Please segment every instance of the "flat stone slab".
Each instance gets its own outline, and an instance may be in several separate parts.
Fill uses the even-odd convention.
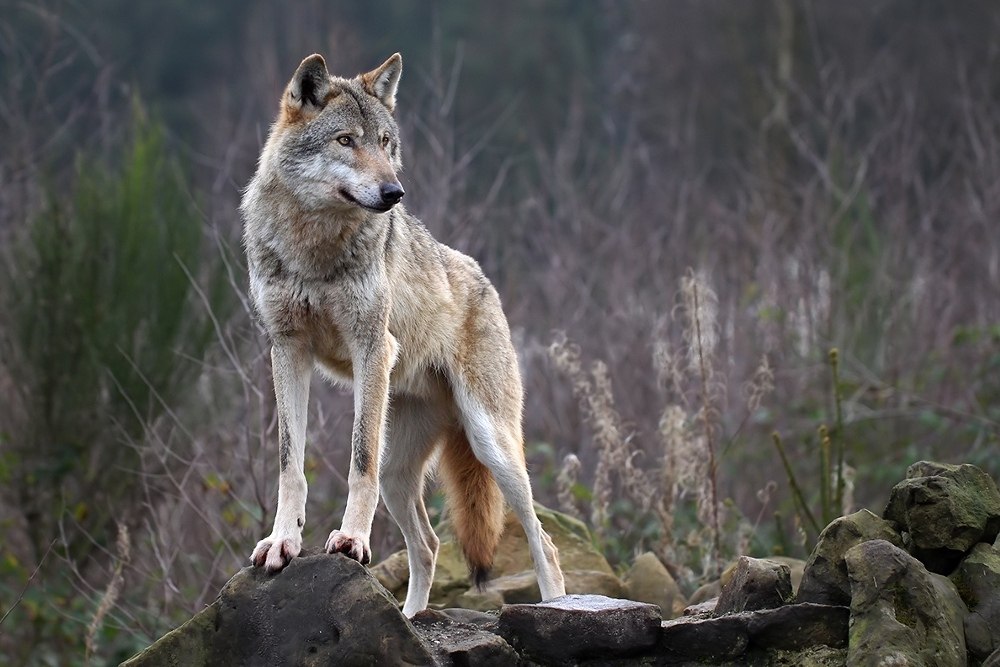
[[[532,658],[541,661],[563,662],[569,660],[623,657],[641,653],[657,644],[660,633],[661,614],[659,608],[655,605],[597,595],[568,595],[541,603],[504,605],[500,612],[499,633],[513,646]]]

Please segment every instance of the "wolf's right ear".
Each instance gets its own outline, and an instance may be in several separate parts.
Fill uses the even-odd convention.
[[[291,110],[301,112],[309,116],[315,115],[326,106],[332,89],[331,80],[324,58],[318,54],[313,54],[303,60],[297,69],[286,89],[284,102]]]

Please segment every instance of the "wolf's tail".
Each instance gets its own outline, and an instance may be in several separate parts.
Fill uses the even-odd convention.
[[[504,526],[505,510],[503,497],[491,472],[474,455],[464,430],[457,428],[448,435],[441,453],[439,466],[444,483],[450,514],[455,531],[469,567],[471,577],[477,587],[482,588],[488,577]]]

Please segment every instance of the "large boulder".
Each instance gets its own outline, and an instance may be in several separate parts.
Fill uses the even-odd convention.
[[[980,660],[984,660],[992,653],[1000,649],[1000,549],[985,543],[978,543],[949,578],[955,583],[959,593],[971,611],[965,619],[965,632],[968,650],[971,655]]]
[[[358,563],[340,554],[319,554],[297,557],[279,574],[269,575],[261,568],[245,567],[226,584],[215,602],[181,626],[123,664],[128,667],[207,667],[224,664],[283,666],[314,665],[431,665],[437,662],[407,619],[398,610],[396,600]]]
[[[652,648],[659,638],[661,618],[659,609],[654,605],[593,595],[567,595],[543,603],[506,605],[500,611],[499,632],[507,641],[535,661],[562,663],[591,658],[605,659],[638,655]]]
[[[947,574],[956,566],[966,552],[979,542],[993,542],[1000,533],[1000,491],[992,478],[978,467],[969,464],[951,465],[923,461],[909,466],[906,479],[893,488],[884,515],[886,519],[896,523],[903,532],[907,549],[932,571]]]
[[[848,667],[877,667],[890,664],[914,667],[964,667],[967,663],[963,621],[967,610],[954,585],[945,577],[928,572],[924,565],[903,550],[884,540],[862,542],[849,550],[845,556],[852,591]]]
[[[820,534],[816,545],[806,564],[795,601],[835,605],[848,605],[851,599],[851,589],[844,555],[857,544],[872,540],[884,540],[899,547],[903,546],[901,538],[891,525],[868,510],[863,509],[850,515],[838,518],[829,524]]]
[[[682,615],[687,603],[678,585],[658,557],[653,552],[647,552],[637,556],[623,578],[624,588],[624,598],[654,604],[660,607],[662,616],[666,618],[675,618]]]

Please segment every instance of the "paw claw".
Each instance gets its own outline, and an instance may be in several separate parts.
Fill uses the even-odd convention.
[[[255,548],[250,558],[255,567],[264,567],[266,572],[270,574],[280,571],[290,563],[292,559],[298,556],[301,550],[301,538],[292,536],[277,537],[273,535],[260,541]]]
[[[333,530],[326,543],[326,553],[342,553],[364,565],[369,563],[371,559],[371,553],[366,539],[358,536],[352,536],[339,530]]]

